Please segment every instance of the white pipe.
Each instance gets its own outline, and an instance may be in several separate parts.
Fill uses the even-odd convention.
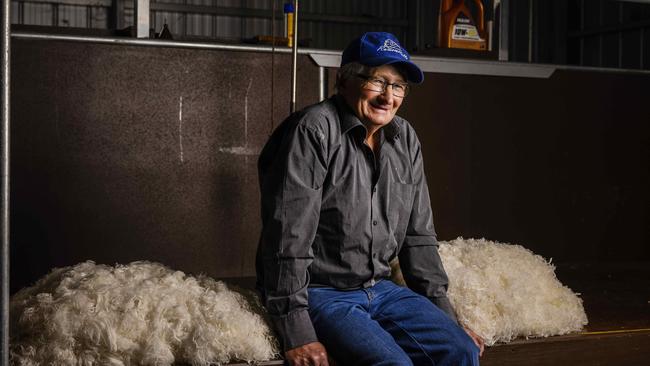
[[[204,49],[215,50],[253,52],[273,52],[272,46],[235,45],[199,42],[186,42],[155,39],[142,39],[122,37],[103,37],[89,36],[67,35],[21,32],[12,32],[11,38],[56,41],[68,41],[86,43],[96,43],[122,45],[137,46],[165,47],[172,48]],[[303,48],[298,50],[298,54],[302,54],[309,55],[313,54],[334,55],[340,55],[341,51],[326,50],[320,49]],[[275,48],[275,52],[284,54],[291,53],[292,49],[284,47]]]
[[[290,112],[292,113],[296,111],[296,94],[297,72],[297,60],[298,38],[298,0],[294,0],[294,15],[293,19],[294,23],[293,32],[292,59],[292,78],[291,95],[291,99]]]
[[[10,180],[9,174],[10,162],[10,52],[10,0],[3,0],[2,7],[2,18],[1,22],[2,32],[2,37],[1,46],[2,48],[0,61],[2,66],[2,135],[2,166],[1,170],[2,180],[2,209],[1,207],[2,215],[1,223],[2,231],[2,243],[0,271],[2,286],[0,295],[1,301],[0,356],[0,365],[5,366],[9,366],[9,288],[10,284],[9,277],[10,273],[9,268],[9,217],[10,213],[9,208],[10,192],[9,188]]]
[[[134,0],[134,14],[136,29],[136,38],[149,38],[150,34],[150,4],[149,0]]]
[[[324,66],[319,66],[318,73],[319,101],[323,101],[327,96],[326,74],[326,70]]]

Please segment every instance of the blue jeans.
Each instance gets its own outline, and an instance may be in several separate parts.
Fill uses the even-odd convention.
[[[478,348],[467,334],[441,310],[426,298],[415,293],[407,288],[401,287],[388,280],[384,280],[367,289],[344,291],[331,288],[309,288],[309,312],[320,342],[324,344],[328,352],[340,365],[401,365],[478,366]]]

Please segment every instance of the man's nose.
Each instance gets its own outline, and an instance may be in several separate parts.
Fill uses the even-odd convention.
[[[386,85],[386,86],[382,92],[381,91],[380,95],[384,101],[385,100],[388,103],[392,103],[392,101],[394,97],[393,92],[392,85],[388,84],[390,85]]]

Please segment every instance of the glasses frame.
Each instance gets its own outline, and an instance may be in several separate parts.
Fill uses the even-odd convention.
[[[409,94],[410,86],[408,83],[403,83],[399,82],[395,83],[389,83],[384,80],[372,77],[368,75],[357,73],[356,76],[361,79],[365,81],[363,87],[368,90],[376,92],[385,93],[388,86],[391,86],[393,96],[399,98],[405,98]],[[395,86],[400,86],[404,88],[404,95],[395,94],[396,89]],[[368,87],[370,86],[374,86],[382,90],[376,90]]]

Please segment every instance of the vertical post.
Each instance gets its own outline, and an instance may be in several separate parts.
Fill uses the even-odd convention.
[[[136,38],[149,38],[150,33],[150,5],[149,0],[134,0],[134,25],[136,29]]]
[[[276,0],[272,0],[272,14],[271,29],[272,41],[271,64],[271,71],[270,75],[271,79],[270,84],[270,122],[269,137],[272,132],[274,128],[274,123],[275,119],[274,114],[274,98],[275,82],[274,84],[275,76],[275,66],[276,26],[276,21],[275,17],[276,13]],[[216,16],[214,19],[215,25],[216,23]],[[214,32],[214,36],[216,39],[216,32]],[[286,29],[286,25],[284,28]]]
[[[0,365],[5,366],[9,366],[9,268],[9,181],[9,160],[10,148],[9,148],[10,136],[9,112],[10,78],[10,0],[3,0],[2,5],[2,18],[1,22],[2,34],[1,48],[2,86],[2,105],[1,109],[2,129],[2,141],[1,145],[2,153],[2,165],[1,169],[2,181],[1,187],[2,205],[1,210],[2,243],[0,272],[2,285],[0,296],[1,300],[1,317],[0,340],[1,346],[0,361]]]
[[[585,27],[585,8],[584,10],[585,5],[584,0],[580,0],[580,5],[579,3],[580,11],[580,31],[584,31]],[[579,65],[584,66],[585,62],[584,61],[584,46],[585,36],[581,34],[580,39],[580,46],[579,61]]]
[[[639,42],[641,52],[640,53],[640,61],[639,59],[640,65],[639,63],[640,67],[641,70],[645,69],[645,64],[646,60],[644,59],[644,55],[645,35],[645,28],[641,28],[640,31],[640,44]]]
[[[509,25],[510,9],[509,0],[501,0],[500,3],[499,35],[499,57],[498,55],[500,61],[509,61]]]
[[[325,67],[319,65],[318,74],[319,96],[319,101],[323,101],[327,96],[327,86],[326,75],[326,71]]]
[[[412,0],[407,2],[406,7],[407,13],[407,17],[409,24],[407,32],[406,42],[405,42],[407,50],[411,52],[422,49],[420,37],[421,30],[420,29],[420,14],[422,14],[421,7],[421,0]]]
[[[618,30],[617,34],[618,42],[618,68],[623,68],[623,31]],[[618,5],[618,20],[619,24],[623,24],[624,20],[623,15],[623,4],[621,1]],[[602,49],[598,51],[602,53]]]
[[[555,64],[567,64],[567,53],[568,45],[567,47],[568,31],[568,14],[567,16],[568,6],[566,1],[555,1],[553,4],[554,29],[553,30],[554,37],[553,42],[554,46],[553,57],[550,61]]]
[[[292,54],[292,76],[291,97],[290,112],[292,113],[296,111],[296,89],[297,67],[297,58],[298,36],[298,17],[299,11],[298,4],[299,0],[294,0],[294,16],[293,18],[294,26]]]
[[[533,40],[534,34],[533,30],[535,21],[534,20],[534,0],[529,0],[528,4],[529,8],[528,21],[528,63],[533,63]]]
[[[125,28],[124,21],[125,16],[124,15],[124,8],[125,0],[112,0],[111,5],[109,12],[109,29],[121,29]]]
[[[598,36],[598,65],[599,67],[603,67],[604,63],[604,51],[603,53],[604,45],[604,36],[601,32]],[[604,2],[600,0],[599,5],[599,19],[598,26],[601,27],[605,24],[604,17]]]

